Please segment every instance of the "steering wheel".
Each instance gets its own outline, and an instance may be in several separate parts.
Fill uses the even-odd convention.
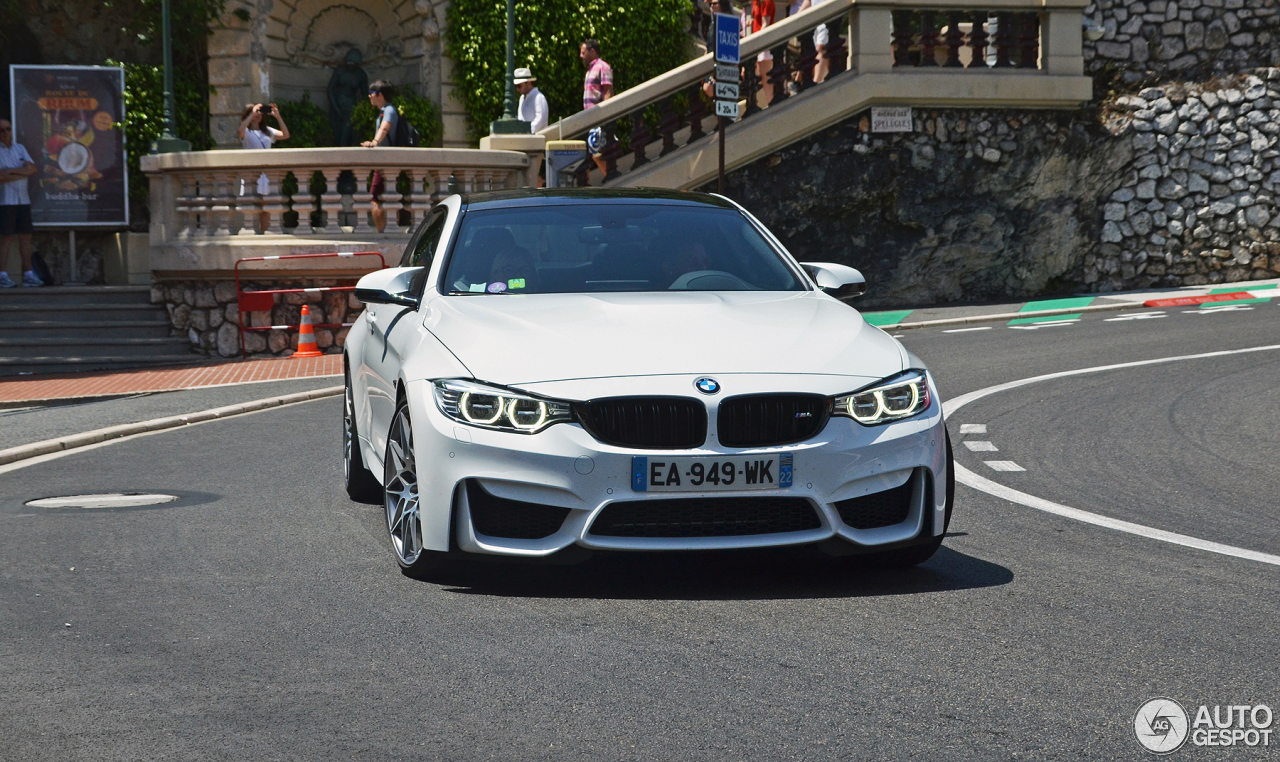
[[[715,270],[702,270],[686,273],[680,276],[669,286],[669,290],[723,291],[754,290],[752,286],[738,277],[728,272]]]

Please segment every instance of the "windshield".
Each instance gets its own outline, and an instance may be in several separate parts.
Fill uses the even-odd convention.
[[[627,292],[682,290],[709,291],[751,290],[770,291],[804,290],[803,286],[782,259],[740,212],[731,209],[643,204],[584,204],[571,206],[547,206],[471,211],[466,213],[445,276],[444,291],[455,294],[525,294]]]

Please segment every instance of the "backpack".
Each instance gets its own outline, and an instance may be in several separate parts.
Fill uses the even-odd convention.
[[[398,116],[394,135],[392,137],[392,145],[398,147],[420,147],[420,136],[416,129],[409,122],[402,113],[397,112]]]

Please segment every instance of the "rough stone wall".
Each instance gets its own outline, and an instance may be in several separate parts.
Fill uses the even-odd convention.
[[[1280,183],[1277,137],[1280,132],[1280,68],[1205,85],[1152,87],[1081,112],[986,110],[918,111],[913,133],[871,134],[867,115],[859,115],[729,175],[727,191],[771,227],[800,260],[844,262],[863,270],[872,285],[865,306],[922,304],[1016,298],[1050,294],[1239,281],[1280,276],[1280,212],[1273,199]]]
[[[1217,75],[1242,72],[1249,69],[1280,66],[1280,0],[1093,0],[1083,14],[1104,31],[1100,40],[1084,40],[1085,71],[1092,75],[1115,74],[1121,82],[1129,83],[1174,78],[1196,81]]]
[[[240,318],[234,281],[191,280],[157,283],[152,286],[151,303],[165,305],[175,334],[188,336],[193,352],[212,356],[233,357],[241,353],[239,332]],[[307,305],[314,325],[352,323],[363,309],[363,305],[350,291],[273,295],[275,305],[271,311],[248,312],[249,326],[296,325],[300,323],[302,305]],[[277,330],[245,332],[245,348],[250,355],[289,357],[298,345],[297,330]],[[247,291],[350,285],[349,281],[307,279],[303,281],[246,282],[242,285]],[[330,354],[341,353],[349,329],[315,328],[315,337],[320,350]]]

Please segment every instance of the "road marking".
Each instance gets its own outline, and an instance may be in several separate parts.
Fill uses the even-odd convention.
[[[862,317],[868,323],[875,326],[882,327],[894,326],[902,321],[911,314],[912,310],[902,310],[900,311],[891,311],[863,313]]]
[[[1231,301],[1241,298],[1247,298],[1251,295],[1245,291],[1233,290],[1228,293],[1216,292],[1209,294],[1195,296],[1154,299],[1143,302],[1143,307],[1167,307],[1188,306],[1214,302]]]
[[[1104,319],[1104,322],[1112,322],[1138,320],[1155,319],[1168,317],[1162,310],[1156,312],[1134,313],[1117,317]]]
[[[1280,566],[1279,556],[1213,542],[1115,519],[1055,503],[1009,488],[985,478],[956,463],[954,465],[957,481],[979,491],[1037,510],[1094,525],[1169,543],[1248,560]],[[996,385],[964,394],[944,403],[944,418],[948,418],[969,403],[997,393],[1044,381],[1121,369],[1192,360],[1280,350],[1280,344],[1178,356],[1100,366],[1046,374]]]
[[[984,424],[962,424],[960,428],[960,435],[973,434],[987,434],[987,426]]]
[[[991,326],[978,327],[944,330],[943,333],[954,333],[980,331],[991,330]]]
[[[1006,472],[1022,472],[1026,470],[1013,461],[984,461],[984,463],[995,471]]]
[[[1083,313],[1072,313],[1059,315],[1045,316],[1022,318],[1011,320],[1006,324],[1010,327],[1031,326],[1038,326],[1052,324],[1075,322],[1081,319]]]
[[[988,441],[978,441],[968,440],[963,443],[968,450],[976,452],[996,452],[998,450],[992,442]]]
[[[1248,311],[1253,309],[1253,307],[1236,304],[1221,306],[1203,307],[1197,310],[1182,310],[1183,314],[1197,314],[1202,315],[1236,311]]]
[[[1061,309],[1076,309],[1089,306],[1094,302],[1097,297],[1072,297],[1068,298],[1034,301],[1026,303],[1019,311],[1028,312]]]
[[[1012,329],[1029,330],[1036,330],[1042,328],[1062,326],[1073,324],[1079,322],[1079,318],[1069,320],[1045,321],[1034,324],[1023,324],[1015,325],[1011,323],[1008,327]]]

